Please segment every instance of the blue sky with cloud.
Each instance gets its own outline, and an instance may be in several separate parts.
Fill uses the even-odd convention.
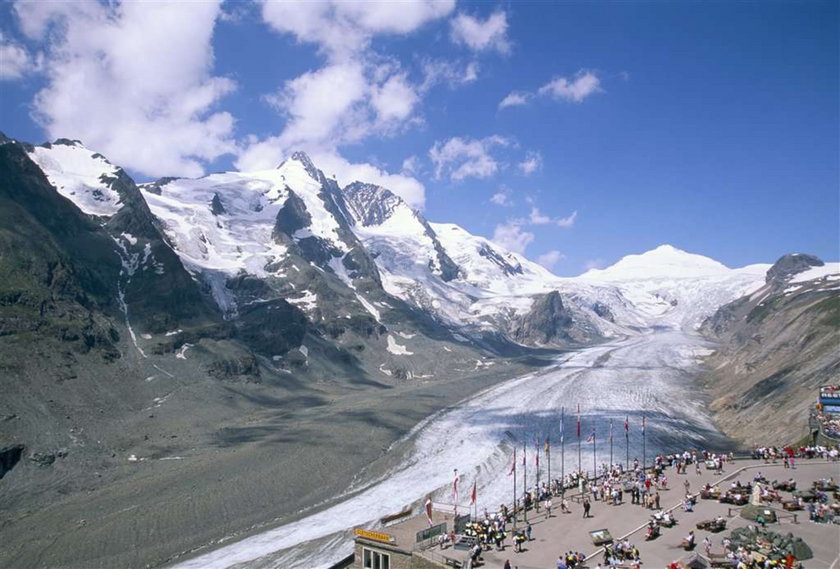
[[[144,180],[166,175],[198,176],[214,170],[272,168],[293,150],[305,149],[325,172],[346,184],[358,178],[388,186],[436,221],[455,222],[544,264],[559,275],[571,275],[665,243],[715,258],[731,266],[770,261],[789,251],[811,252],[830,260],[840,259],[838,9],[837,2],[561,2],[473,3],[419,0],[398,2],[272,2],[126,3],[15,1],[0,5],[0,131],[32,143],[60,137],[78,138]]]

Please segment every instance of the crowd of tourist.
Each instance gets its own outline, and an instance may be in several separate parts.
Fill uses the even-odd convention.
[[[816,414],[816,418],[820,424],[824,433],[828,436],[840,439],[840,414],[836,413],[825,412],[818,410]]]
[[[572,472],[563,477],[539,483],[521,494],[516,506],[517,516],[523,512],[551,517],[553,509],[561,514],[571,513],[567,491],[575,488],[574,497],[581,507],[584,517],[588,516],[593,501],[610,506],[619,506],[627,503],[648,509],[652,512],[645,539],[656,539],[661,527],[670,527],[677,523],[673,513],[661,510],[661,491],[669,489],[669,468],[676,474],[685,474],[690,469],[699,474],[704,469],[720,475],[734,458],[731,454],[700,451],[686,451],[679,453],[657,455],[644,469],[637,458],[626,468],[621,464],[599,466],[596,478],[588,477],[582,472]],[[691,512],[698,496],[740,506],[746,504],[755,493],[762,503],[782,502],[792,508],[806,510],[812,522],[829,522],[840,517],[837,504],[830,505],[815,483],[812,500],[808,495],[796,495],[790,500],[784,501],[780,492],[796,492],[796,482],[791,478],[769,482],[759,471],[752,480],[744,483],[737,479],[724,487],[708,484],[693,493],[688,478],[678,485],[684,490],[683,509]],[[496,514],[486,513],[482,521],[469,524],[465,533],[477,539],[470,556],[477,562],[482,551],[504,549],[506,539],[510,538],[515,552],[523,551],[523,545],[531,540],[531,525],[527,522],[516,531],[507,530],[516,512],[503,504]],[[766,446],[753,449],[752,458],[770,463],[783,463],[786,468],[795,469],[797,459],[815,459],[838,460],[838,449],[818,446],[787,447]],[[746,546],[730,547],[729,540],[724,538],[722,544],[728,565],[735,569],[780,569],[787,564],[777,556],[772,558],[756,554]],[[639,549],[623,540],[605,548],[603,562],[596,569],[618,565],[639,567]],[[557,558],[557,569],[577,569],[585,559],[582,554],[571,551]],[[714,532],[725,530],[726,523],[722,516],[709,521],[705,529]],[[694,549],[694,534],[692,530],[683,540],[682,545],[687,550]],[[707,557],[711,555],[712,543],[708,536],[702,541]],[[827,488],[835,488],[833,479],[819,482]]]

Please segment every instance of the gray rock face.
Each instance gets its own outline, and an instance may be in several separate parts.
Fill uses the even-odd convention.
[[[536,300],[528,314],[520,319],[518,325],[513,332],[513,338],[518,342],[534,342],[545,345],[558,340],[570,340],[569,330],[573,323],[573,319],[563,303],[559,292],[553,291]]]
[[[227,213],[222,203],[218,193],[215,192],[210,204],[211,212],[216,216],[221,215]]]
[[[793,253],[782,256],[768,271],[766,278],[766,283],[782,283],[790,277],[814,267],[823,266],[824,262],[817,257],[809,254]]]
[[[510,263],[496,251],[488,246],[483,246],[479,251],[479,255],[492,261],[502,269],[505,275],[510,276],[523,273],[522,267],[518,263],[514,265]]]
[[[404,201],[387,189],[375,185],[355,182],[343,188],[342,192],[353,219],[364,227],[379,225],[388,220],[396,208],[402,205],[407,207]],[[430,270],[439,271],[442,279],[447,282],[457,278],[461,271],[457,264],[449,257],[440,243],[435,232],[424,218],[415,211],[414,216],[423,227],[426,235],[431,239],[436,252],[437,260],[436,266],[430,266]]]
[[[355,220],[363,226],[380,225],[390,217],[396,207],[402,203],[401,199],[388,190],[379,186],[358,182],[347,185],[343,190],[348,206],[352,213]]]

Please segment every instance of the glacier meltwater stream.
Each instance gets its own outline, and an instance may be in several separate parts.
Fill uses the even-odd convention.
[[[417,503],[430,494],[443,502],[450,501],[454,468],[460,475],[461,501],[466,512],[473,481],[477,482],[478,509],[494,511],[502,502],[511,503],[513,490],[509,473],[514,447],[527,443],[529,487],[535,482],[534,450],[549,435],[552,446],[552,477],[560,476],[560,409],[565,406],[565,471],[577,470],[578,462],[576,407],[581,406],[583,439],[595,430],[598,465],[609,461],[609,420],[614,424],[614,461],[625,461],[624,420],[629,416],[630,459],[642,459],[641,416],[645,415],[647,427],[645,440],[648,460],[657,452],[683,450],[689,447],[720,448],[728,442],[713,426],[696,383],[697,357],[709,350],[706,342],[694,334],[673,330],[659,330],[564,355],[555,365],[543,371],[509,379],[428,418],[408,435],[411,451],[393,465],[385,476],[357,483],[354,489],[324,509],[281,526],[222,547],[177,565],[178,569],[197,568],[303,568],[327,567],[352,552],[352,527],[373,524],[377,519]],[[592,443],[582,442],[582,469],[593,470]],[[541,467],[544,481],[547,467],[543,455]]]

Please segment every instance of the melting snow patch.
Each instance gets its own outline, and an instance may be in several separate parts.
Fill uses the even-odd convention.
[[[298,349],[304,356],[304,357],[308,357],[309,350],[308,349],[305,345],[301,345]]]
[[[192,344],[186,343],[182,345],[179,351],[176,355],[176,358],[185,360],[186,358],[185,354],[187,350],[191,347],[192,347]]]
[[[387,340],[387,350],[391,353],[397,355],[413,355],[413,352],[408,351],[405,346],[402,346],[398,344],[391,335],[388,335]]]
[[[791,284],[816,279],[830,275],[840,273],[840,263],[836,262],[829,262],[821,266],[812,268],[800,273],[796,274],[790,281]]]
[[[304,310],[314,310],[317,306],[317,295],[310,291],[304,291],[303,295],[298,298],[287,298],[286,300],[291,304],[295,305]]]
[[[417,335],[413,334],[401,332],[396,332],[397,335],[405,339],[411,339]]]
[[[448,352],[452,352],[452,349],[450,347],[446,346],[444,346],[443,349]]]
[[[147,333],[143,333],[142,335],[141,333],[141,338],[146,340],[150,340],[152,339],[152,335]]]
[[[281,355],[273,355],[272,358],[273,361],[279,361],[284,357]]]
[[[184,331],[181,329],[176,329],[178,330],[169,331],[165,333],[165,336],[169,337],[172,336],[182,333]]]
[[[380,314],[378,310],[369,302],[356,292],[356,297],[365,309],[375,318],[377,322],[381,322],[380,319]]]
[[[382,364],[379,366],[379,370],[383,373],[388,376],[392,376],[392,371],[384,367],[385,364]]]
[[[137,238],[132,235],[128,233],[122,233],[121,236],[125,239],[134,247],[137,243]]]

